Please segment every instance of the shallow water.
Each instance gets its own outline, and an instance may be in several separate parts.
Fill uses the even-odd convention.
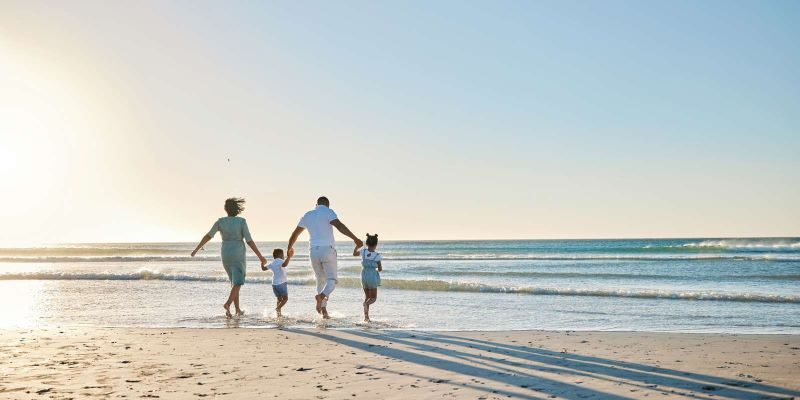
[[[455,330],[556,329],[765,333],[800,333],[800,238],[773,239],[728,239],[388,242],[379,247],[385,258],[382,289],[372,312],[374,327]],[[274,301],[270,285],[270,272],[261,272],[254,257],[249,262],[248,283],[242,290],[243,307],[249,314],[237,321],[225,321],[221,307],[229,288],[218,258],[219,243],[211,243],[197,259],[186,257],[194,245],[189,243],[66,245],[36,248],[0,249],[0,304],[6,311],[0,319],[0,327],[26,327],[46,325],[76,325],[175,327],[273,327],[277,326],[350,328],[360,326],[362,292],[359,285],[359,259],[348,256],[352,249],[344,243],[339,247],[340,283],[330,302],[333,320],[321,322],[313,309],[313,280],[304,244],[297,247],[298,255],[288,270],[290,299],[281,321],[272,317]],[[284,243],[258,243],[263,252]]]

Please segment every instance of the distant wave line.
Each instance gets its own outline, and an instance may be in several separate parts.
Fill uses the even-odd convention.
[[[800,280],[800,274],[770,275],[766,274],[724,275],[693,276],[687,275],[673,275],[614,273],[604,273],[578,272],[558,272],[486,270],[482,271],[443,270],[415,269],[400,270],[420,275],[451,276],[484,276],[501,278],[506,277],[555,278],[574,278],[627,279],[658,279],[663,280],[686,279],[694,280],[701,279],[717,280],[722,279],[747,280],[761,279],[766,280],[786,280],[791,281]],[[341,272],[361,272],[361,266],[349,266],[338,269]]]
[[[747,256],[743,255],[699,255],[679,256],[675,255],[653,256],[610,255],[579,255],[573,256],[557,255],[523,256],[509,255],[487,256],[471,256],[463,255],[419,257],[421,256],[406,257],[402,256],[398,257],[384,256],[385,261],[649,261],[658,262],[681,261],[756,261],[779,262],[800,262],[800,256],[772,255]],[[221,261],[219,256],[199,256],[194,258],[187,256],[40,256],[24,256],[22,257],[0,257],[0,262],[9,263],[108,262],[166,262]],[[295,260],[308,261],[308,255],[295,255]],[[256,257],[247,257],[248,261],[256,262]],[[344,260],[348,257],[339,257]]]
[[[668,249],[683,251],[690,250],[701,251],[712,250],[735,251],[756,251],[760,252],[769,251],[786,251],[795,252],[800,251],[800,241],[788,239],[722,239],[718,240],[705,240],[675,245],[656,246],[650,245],[643,246],[646,250],[661,250]]]

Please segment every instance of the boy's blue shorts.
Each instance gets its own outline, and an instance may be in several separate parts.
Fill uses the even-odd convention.
[[[272,285],[273,291],[276,297],[288,297],[288,287],[286,282],[284,282],[284,283],[276,285]]]

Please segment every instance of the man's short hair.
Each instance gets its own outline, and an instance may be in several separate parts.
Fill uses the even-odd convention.
[[[326,207],[330,205],[330,203],[327,197],[323,196],[322,196],[317,199],[317,205],[322,205],[326,206]]]

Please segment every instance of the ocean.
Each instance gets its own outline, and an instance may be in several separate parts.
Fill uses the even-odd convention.
[[[296,246],[297,254],[288,269],[290,298],[281,320],[275,318],[270,272],[261,272],[257,261],[248,248],[247,284],[242,289],[242,307],[248,314],[237,320],[225,320],[222,307],[229,288],[219,257],[219,241],[211,243],[193,259],[188,256],[196,243],[138,243],[53,245],[29,248],[0,248],[0,328],[32,328],[44,326],[191,327],[311,328],[315,327],[438,330],[590,330],[800,334],[800,238],[755,238],[743,239],[534,240],[492,241],[386,241],[378,247],[384,258],[383,283],[371,312],[372,324],[361,323],[360,264],[349,243],[339,243],[339,284],[330,301],[331,320],[322,322],[314,310],[314,283],[305,242]],[[274,247],[286,247],[284,242],[259,242],[258,246],[266,256]]]

